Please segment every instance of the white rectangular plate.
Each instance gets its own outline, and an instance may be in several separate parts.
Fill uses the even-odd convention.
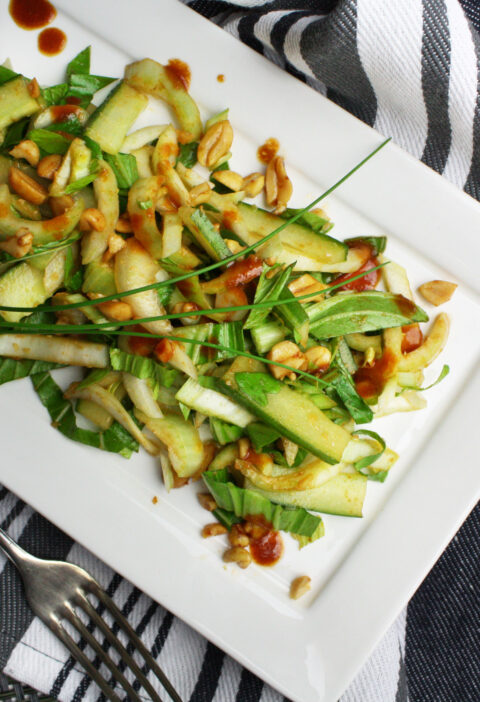
[[[0,481],[135,584],[294,701],[333,702],[340,695],[385,630],[414,591],[480,495],[480,482],[474,462],[474,417],[480,382],[475,370],[479,347],[479,316],[474,293],[478,288],[480,205],[391,144],[325,203],[339,237],[383,233],[389,236],[388,256],[406,266],[414,288],[429,279],[444,278],[460,285],[446,309],[452,318],[451,340],[441,357],[427,372],[427,382],[435,378],[445,361],[452,366],[447,380],[427,393],[427,410],[379,420],[375,427],[401,456],[385,485],[369,484],[364,520],[325,517],[327,536],[300,552],[289,538],[284,559],[273,569],[227,567],[221,562],[222,540],[201,540],[199,531],[208,518],[194,497],[194,488],[165,493],[155,461],[144,453],[129,461],[70,442],[51,429],[27,379],[2,388],[2,451]],[[64,10],[54,22],[68,34],[67,50],[54,60],[37,52],[35,33],[18,30],[7,16],[7,0],[0,0],[0,61],[9,56],[15,68],[48,84],[62,79],[65,63],[88,44],[92,44],[93,72],[119,76],[132,57],[150,56],[164,62],[173,56],[188,61],[193,71],[192,93],[208,116],[228,106],[235,131],[233,168],[245,173],[257,170],[256,147],[272,135],[280,140],[294,186],[294,206],[305,205],[381,142],[377,133],[174,0],[136,0],[134,21],[131,4],[109,1],[56,2]],[[312,593],[296,603],[288,599],[289,582],[300,573],[312,576]],[[166,121],[165,108],[152,105],[142,122]],[[223,72],[224,84],[215,78]]]

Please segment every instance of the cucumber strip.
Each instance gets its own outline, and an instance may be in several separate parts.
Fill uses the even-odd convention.
[[[187,91],[184,84],[175,77],[175,73],[169,70],[169,66],[164,66],[149,58],[129,64],[125,70],[125,81],[138,90],[163,100],[171,105],[183,130],[189,133],[194,141],[201,137],[203,130],[198,107]]]
[[[108,263],[103,263],[100,256],[87,264],[84,270],[84,277],[81,290],[85,293],[96,293],[106,297],[117,293],[113,267]]]
[[[327,462],[333,464],[340,462],[344,450],[350,439],[350,434],[345,430],[328,419],[306,395],[296,392],[265,373],[235,373],[236,389],[226,384],[223,380],[211,377],[214,387],[248,409],[261,420],[278,430],[280,434]]]
[[[321,522],[321,518],[313,515],[302,508],[286,509],[253,490],[238,487],[231,482],[223,482],[224,477],[221,471],[206,471],[202,476],[205,483],[220,508],[233,512],[235,516],[244,518],[254,515],[261,515],[275,529],[311,537]]]
[[[158,259],[162,258],[163,249],[162,236],[157,226],[155,216],[155,204],[158,198],[160,187],[160,181],[156,176],[137,180],[130,189],[128,195],[128,211],[133,230],[136,238],[154,259]]]
[[[296,342],[305,347],[309,334],[309,319],[303,306],[296,299],[289,289],[284,289],[279,296],[279,299],[290,299],[289,304],[275,306],[274,313],[293,333]]]
[[[236,443],[233,443],[226,446],[218,452],[208,467],[208,469],[210,472],[224,469],[232,466],[239,455],[238,447]]]
[[[28,117],[38,111],[40,107],[38,101],[31,96],[28,90],[27,82],[23,76],[18,76],[0,86],[0,130],[4,129],[15,122],[25,117]]]
[[[90,118],[85,129],[85,135],[98,143],[102,150],[110,154],[116,154],[120,149],[125,139],[127,133],[140,114],[147,107],[148,98],[124,82],[120,82],[110,93],[105,100],[95,111]]]
[[[6,306],[35,307],[45,302],[48,296],[45,290],[43,279],[43,273],[26,262],[23,262],[7,270],[0,278],[0,304]],[[0,314],[7,322],[17,322],[29,314],[25,312],[15,312],[1,311]]]
[[[176,394],[176,399],[183,404],[209,417],[215,417],[231,424],[244,428],[255,419],[253,415],[224,395],[208,388],[204,387],[198,382],[191,378],[189,378]]]
[[[278,300],[286,286],[290,277],[292,265],[282,270],[277,267],[276,275],[272,277],[267,277],[271,272],[275,272],[275,268],[263,264],[263,269],[258,282],[254,298],[254,303]],[[244,329],[252,329],[263,323],[271,310],[267,307],[251,310],[244,324]]]
[[[115,233],[115,228],[119,215],[119,205],[117,180],[111,167],[107,161],[101,159],[99,162],[99,168],[98,175],[93,184],[93,189],[96,199],[97,207],[103,215],[105,219],[105,226],[103,230],[99,232],[94,230],[85,235],[82,240],[82,263],[86,265],[99,258],[107,249],[109,237]]]
[[[149,430],[166,446],[170,460],[175,471],[179,477],[184,478],[190,477],[199,471],[204,459],[204,448],[197,429],[182,417],[167,412],[163,418],[152,418],[137,410],[134,415],[146,425]]]
[[[366,495],[367,483],[367,477],[358,473],[346,473],[335,476],[319,487],[306,490],[286,491],[270,491],[254,488],[258,493],[268,499],[284,505],[299,507],[317,512],[354,517],[362,517],[363,504]],[[247,480],[246,487],[252,487],[251,483]]]
[[[54,241],[58,241],[69,235],[77,225],[84,208],[84,204],[81,198],[75,201],[74,205],[63,213],[49,220],[35,221],[18,217],[14,214],[11,207],[12,201],[10,193],[7,185],[0,185],[0,241],[15,235],[20,228],[26,228],[33,234],[34,240],[34,245],[42,245]]]

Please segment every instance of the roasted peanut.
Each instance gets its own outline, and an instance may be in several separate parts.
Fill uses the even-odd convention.
[[[0,242],[0,249],[8,253],[16,258],[20,258],[28,253],[31,249],[33,242],[33,235],[27,228],[23,227],[17,230],[16,235],[10,237],[5,240]]]
[[[40,150],[37,144],[31,140],[27,139],[22,141],[13,148],[9,152],[12,157],[19,159],[24,159],[32,166],[37,166],[40,159]]]
[[[326,347],[320,345],[309,348],[304,355],[308,363],[308,367],[317,370],[324,370],[329,367],[331,360],[331,354],[330,350]]]
[[[79,225],[80,231],[89,231],[93,230],[98,231],[104,231],[106,224],[105,217],[101,211],[96,208],[86,208],[83,212],[80,218]]]
[[[62,195],[64,196],[52,197],[49,198],[49,204],[52,211],[55,216],[59,216],[69,209],[74,205],[74,199],[69,195]]]
[[[44,157],[39,161],[37,168],[37,174],[41,177],[52,181],[56,172],[59,168],[62,162],[62,156],[59,154],[52,154]]]
[[[107,263],[113,256],[125,247],[126,243],[124,239],[120,236],[114,233],[108,237],[108,247],[103,255],[102,260]]]
[[[248,567],[252,562],[252,558],[249,552],[244,549],[240,547],[236,546],[229,549],[223,554],[223,558],[224,562],[231,562],[236,563],[239,567],[244,569]]]
[[[265,179],[265,192],[267,204],[275,207],[274,214],[280,214],[285,210],[288,202],[293,192],[293,188],[290,180],[287,175],[285,168],[284,159],[279,156],[275,156],[268,164]]]
[[[244,548],[248,546],[250,542],[249,538],[242,528],[238,524],[234,524],[230,530],[228,537],[230,544],[234,547],[238,546]]]
[[[258,172],[254,172],[246,176],[243,180],[242,187],[239,189],[244,190],[246,197],[255,197],[264,189],[265,179],[264,175]]]
[[[235,240],[225,239],[225,243],[233,255],[240,252],[247,247],[241,245],[238,241]]]
[[[227,533],[227,528],[221,524],[217,522],[205,525],[202,530],[202,538],[208,538],[214,536],[221,535]]]
[[[43,204],[48,197],[48,193],[45,187],[40,184],[28,175],[12,165],[9,171],[8,179],[10,188],[13,191],[29,202],[38,205]]]
[[[206,510],[211,512],[217,508],[217,505],[213,496],[209,493],[198,493],[197,497],[200,504]]]
[[[120,216],[115,226],[115,231],[116,231],[122,234],[125,234],[133,232],[133,228],[130,221],[129,214],[125,213]]]
[[[243,437],[238,440],[237,444],[239,453],[239,457],[244,460],[250,450],[250,442],[248,438],[244,437]]]
[[[184,312],[191,312],[196,311],[200,309],[196,303],[192,302],[179,302],[174,305],[173,309],[173,313],[177,314]],[[198,323],[201,315],[188,315],[180,318],[181,323],[185,325],[190,325]]]
[[[197,206],[206,202],[210,199],[211,193],[212,191],[208,183],[204,182],[192,188],[189,192],[189,201],[191,206]]]
[[[168,363],[173,356],[175,352],[176,342],[165,338],[160,340],[153,350],[158,360],[164,363]]]
[[[203,136],[199,144],[197,152],[197,159],[200,164],[209,168],[213,167],[221,158],[227,154],[233,141],[233,130],[228,120],[223,120],[212,125]]]
[[[418,289],[421,294],[427,301],[436,306],[438,306],[450,300],[453,294],[458,286],[455,284],[447,281],[437,280],[433,280],[421,285]]]
[[[213,173],[212,177],[218,182],[235,192],[242,190],[244,180],[242,176],[234,171],[228,170],[218,170]]]
[[[324,300],[324,295],[320,292],[327,287],[324,283],[318,281],[310,274],[307,273],[292,281],[288,286],[289,289],[295,297],[312,294],[312,296],[306,300],[309,302]],[[317,293],[316,292],[320,293],[314,296],[313,293]]]
[[[290,599],[297,599],[307,593],[311,588],[311,578],[308,576],[299,576],[292,581],[290,588]]]
[[[274,345],[267,355],[269,360],[278,362],[303,371],[307,366],[307,361],[305,356],[296,344],[290,341],[283,341]],[[295,380],[296,376],[294,372],[280,366],[269,364],[269,370],[274,377],[280,380],[287,376],[290,380]]]
[[[98,309],[109,319],[117,321],[126,321],[133,318],[133,311],[129,304],[121,300],[111,300],[97,305]]]

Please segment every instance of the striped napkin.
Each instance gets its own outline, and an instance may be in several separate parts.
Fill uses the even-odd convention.
[[[220,0],[182,0],[267,57],[367,123],[392,136],[399,145],[478,199],[480,195],[480,93],[478,89],[480,66],[480,2],[476,0],[318,0],[245,0],[234,3]],[[476,508],[404,611],[384,637],[339,702],[480,702],[480,508]],[[25,548],[37,556],[73,561],[92,573],[112,597],[155,656],[185,701],[194,702],[289,702],[103,564],[0,485],[0,526]],[[0,670],[61,700],[97,700],[99,692],[65,650],[28,609],[16,570],[0,555]]]

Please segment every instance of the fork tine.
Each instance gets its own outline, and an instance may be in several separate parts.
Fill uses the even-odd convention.
[[[109,596],[96,583],[91,585],[91,592],[101,601],[114,617],[119,625],[129,637],[136,649],[143,657],[147,665],[154,673],[170,696],[173,702],[182,702],[182,700],[162,670],[146,648],[141,640]]]
[[[97,640],[80,619],[74,610],[71,605],[67,604],[65,616],[68,620],[78,631],[82,637],[91,647],[95,652],[101,662],[105,664],[115,679],[124,689],[127,693],[130,699],[136,702],[140,702],[140,698],[123,674],[118,669],[115,663],[107,654]],[[97,674],[101,676],[97,670]]]
[[[118,697],[93,665],[89,659],[73,640],[58,620],[52,617],[43,619],[44,622],[52,631],[64,644],[68,649],[72,655],[82,666],[87,672],[92,679],[100,688],[107,698],[113,702],[122,702],[120,698]]]
[[[137,677],[154,702],[163,702],[136,662],[119,640],[108,627],[105,621],[98,613],[86,597],[82,594],[79,598],[78,603],[79,605],[93,621],[108,641],[113,645],[129,667]]]

